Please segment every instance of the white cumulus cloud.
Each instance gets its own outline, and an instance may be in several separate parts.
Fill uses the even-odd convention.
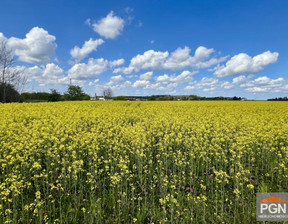
[[[248,92],[287,92],[288,88],[287,87],[287,81],[283,78],[281,77],[276,79],[272,79],[266,76],[263,76],[242,84],[239,86],[247,89],[244,89]]]
[[[153,72],[147,72],[140,75],[140,80],[152,80],[153,78]]]
[[[235,84],[241,84],[247,81],[248,79],[249,81],[249,77],[243,76],[245,75],[240,75],[240,76],[233,78],[233,79],[232,83]]]
[[[55,50],[57,46],[55,42],[56,38],[55,36],[51,35],[45,30],[42,28],[34,27],[27,33],[24,39],[13,37],[7,39],[7,43],[9,47],[13,50],[15,55],[18,56],[20,61],[26,62],[34,64],[40,64],[45,63],[50,61],[50,59],[54,54]]]
[[[222,88],[227,89],[231,89],[235,86],[233,84],[227,81],[221,84],[221,86]]]
[[[108,85],[112,85],[116,83],[119,83],[124,81],[124,78],[120,75],[116,75],[118,76],[111,76],[110,79],[110,83],[109,81]]]
[[[50,63],[45,66],[41,67],[37,66],[30,67],[22,66],[16,66],[15,68],[27,77],[27,81],[29,82],[34,81],[38,82],[41,86],[49,85],[50,84],[54,85],[63,84],[68,84],[69,80],[67,76],[66,77],[62,68],[61,68],[57,65],[53,63]]]
[[[173,82],[179,84],[181,84],[187,82],[191,82],[193,79],[193,75],[198,73],[198,71],[194,71],[192,72],[185,70],[179,75],[178,76],[165,74],[157,77],[156,80],[158,82],[159,82],[167,84],[169,82]]]
[[[114,67],[120,65],[124,63],[124,59],[118,59],[113,61],[109,61],[103,58],[95,59],[90,57],[87,63],[79,63],[75,64],[68,70],[68,74],[69,78],[79,80],[91,79],[95,78],[95,76],[99,75],[107,71],[109,68]]]
[[[111,11],[107,16],[101,19],[96,23],[92,24],[94,31],[98,33],[101,36],[108,39],[113,39],[120,35],[123,30],[124,26],[124,21],[122,18],[115,16],[113,11]]]
[[[4,35],[4,34],[0,32],[0,43],[4,42],[2,41],[7,41],[7,39]]]
[[[173,82],[180,83],[178,84],[182,83],[189,82],[193,80],[193,75],[198,73],[198,71],[191,72],[186,70],[184,71],[179,75],[175,77],[172,77],[171,81]]]
[[[77,60],[75,61],[80,61],[86,57],[93,51],[96,51],[98,46],[102,45],[104,42],[104,40],[102,39],[98,39],[94,40],[91,38],[87,41],[85,41],[85,42],[81,48],[77,46],[76,46],[72,49],[71,49],[70,53],[72,57],[73,58]]]
[[[76,79],[89,79],[101,74],[102,73],[106,71],[109,63],[108,61],[102,58],[96,59],[90,58],[88,61],[88,63],[78,63],[74,65],[73,66],[68,72],[68,74],[69,78]]]
[[[158,76],[156,79],[157,82],[161,82],[166,83],[170,82],[171,79],[169,75],[167,74],[163,74],[165,75]]]
[[[121,72],[125,74],[129,74],[133,72],[139,72],[140,70],[151,69],[154,71],[165,70],[178,70],[183,69],[188,67],[193,68],[207,68],[211,66],[226,60],[227,57],[222,57],[218,58],[214,57],[211,57],[211,55],[214,51],[214,49],[209,49],[205,47],[201,46],[197,48],[193,56],[190,55],[191,49],[187,47],[177,49],[173,52],[170,55],[168,51],[161,52],[163,51],[148,50],[142,54],[139,54],[132,58],[128,67],[117,68],[112,72],[116,73]]]
[[[241,53],[232,57],[226,64],[224,67],[224,65],[215,67],[215,71],[214,73],[217,77],[236,76],[246,74],[254,74],[258,72],[264,68],[266,66],[277,61],[279,53],[275,52],[271,53],[270,51],[267,51],[263,53],[253,57],[253,58],[248,55],[244,53]]]
[[[141,87],[145,87],[150,84],[150,81],[146,80],[138,80],[133,83],[132,87],[137,88]]]
[[[114,67],[119,66],[123,64],[124,64],[125,60],[123,59],[119,59],[118,60],[110,61],[110,63],[109,61],[110,67]]]
[[[190,90],[201,89],[204,91],[211,91],[215,90],[217,85],[219,82],[219,80],[215,78],[204,77],[199,81],[193,81],[192,85],[185,87],[186,90]]]

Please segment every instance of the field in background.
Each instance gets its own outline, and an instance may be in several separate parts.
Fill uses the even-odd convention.
[[[254,223],[256,218],[256,192],[288,192],[288,107],[286,102],[59,102],[61,103],[11,104],[0,105],[0,223],[191,223]]]

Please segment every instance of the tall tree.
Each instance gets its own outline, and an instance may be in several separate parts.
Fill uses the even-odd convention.
[[[0,78],[3,87],[2,92],[2,102],[5,103],[7,98],[7,92],[8,84],[14,86],[12,87],[17,89],[20,88],[22,89],[27,80],[24,76],[21,76],[20,72],[17,68],[13,67],[14,61],[12,50],[7,47],[7,42],[3,40],[0,44],[0,64],[1,80]]]
[[[112,89],[110,88],[105,88],[103,91],[103,97],[106,99],[111,99],[113,95]]]
[[[1,77],[1,82],[3,86],[2,102],[5,103],[6,101],[6,85],[8,81],[9,77],[9,73],[8,69],[13,63],[14,62],[11,50],[7,49],[7,42],[3,40],[0,46],[0,59]]]
[[[68,88],[67,92],[64,95],[65,99],[68,100],[83,100],[83,98],[85,95],[85,94],[80,86],[74,85],[70,85]]]

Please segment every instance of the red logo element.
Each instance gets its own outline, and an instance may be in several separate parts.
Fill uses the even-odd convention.
[[[271,197],[264,199],[258,202],[263,203],[287,203],[288,201],[277,197],[275,196],[271,196]]]

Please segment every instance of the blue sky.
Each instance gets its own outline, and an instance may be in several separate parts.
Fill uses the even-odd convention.
[[[37,0],[1,0],[0,41],[4,40],[14,53],[15,59],[15,66],[27,76],[29,81],[25,87],[27,91],[49,91],[52,87],[63,93],[71,79],[73,84],[81,85],[86,93],[101,95],[103,88],[111,87],[114,95],[195,94],[202,96],[240,96],[252,99],[263,99],[288,95],[288,48],[287,44],[288,30],[288,1],[282,0],[222,1],[206,0],[200,1],[142,0],[101,1],[85,0],[80,1],[58,0],[41,1]]]

